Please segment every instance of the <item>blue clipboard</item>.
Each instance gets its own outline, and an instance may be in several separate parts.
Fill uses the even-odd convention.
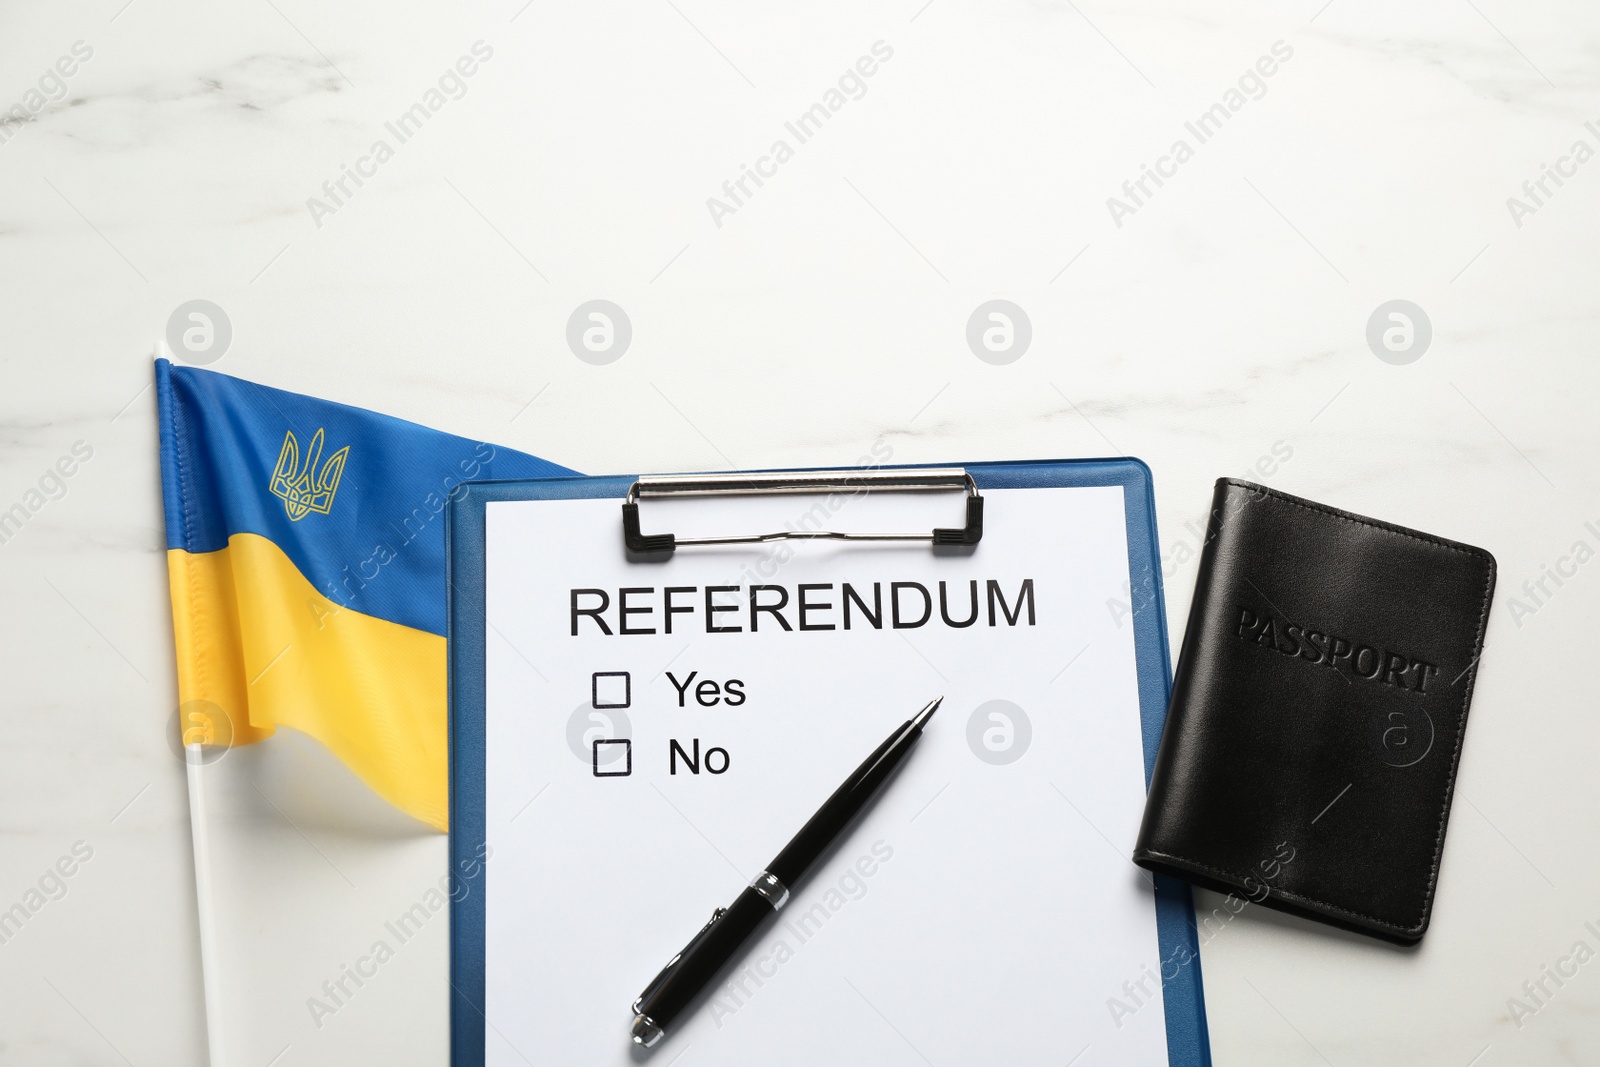
[[[451,904],[451,1062],[454,1067],[480,1067],[486,1061],[485,968],[486,880],[480,849],[486,838],[485,762],[486,504],[497,501],[625,497],[638,476],[615,475],[463,484],[450,502],[447,523],[450,861],[459,879]],[[1171,672],[1151,472],[1138,458],[962,463],[981,489],[1122,486],[1124,491],[1131,613],[1133,623],[1146,784],[1152,774],[1170,696]],[[1211,1067],[1193,897],[1187,884],[1156,875],[1154,892],[1170,1067]],[[873,470],[918,470],[935,465],[894,465]]]

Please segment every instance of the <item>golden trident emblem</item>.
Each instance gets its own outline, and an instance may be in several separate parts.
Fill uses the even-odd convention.
[[[348,457],[349,445],[329,457],[317,471],[324,443],[324,430],[319,428],[310,442],[304,465],[300,464],[300,445],[292,431],[287,432],[269,485],[270,491],[283,500],[287,515],[294,522],[311,512],[329,514]]]

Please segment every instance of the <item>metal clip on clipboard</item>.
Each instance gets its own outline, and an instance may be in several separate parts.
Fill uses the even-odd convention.
[[[750,544],[789,539],[818,539],[867,542],[920,541],[936,546],[975,546],[982,538],[983,500],[971,475],[962,468],[922,468],[868,471],[849,470],[641,476],[629,489],[622,507],[624,540],[627,550],[634,553],[670,553],[679,546]],[[680,538],[671,533],[642,534],[638,503],[643,499],[706,496],[878,492],[883,491],[966,492],[966,525],[961,528],[935,528],[930,532],[886,533],[790,530],[744,535]]]

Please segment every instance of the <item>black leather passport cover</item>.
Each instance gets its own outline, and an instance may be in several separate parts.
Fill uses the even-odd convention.
[[[1273,907],[1395,942],[1416,943],[1428,927],[1458,761],[1495,578],[1495,561],[1487,551],[1306,501],[1243,480],[1218,480],[1191,609],[1134,860],[1140,866]]]

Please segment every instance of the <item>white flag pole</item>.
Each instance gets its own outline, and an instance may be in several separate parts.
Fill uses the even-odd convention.
[[[224,1067],[221,987],[213,902],[212,868],[206,800],[201,770],[204,760],[204,748],[199,742],[184,746],[192,838],[209,1067]]]

